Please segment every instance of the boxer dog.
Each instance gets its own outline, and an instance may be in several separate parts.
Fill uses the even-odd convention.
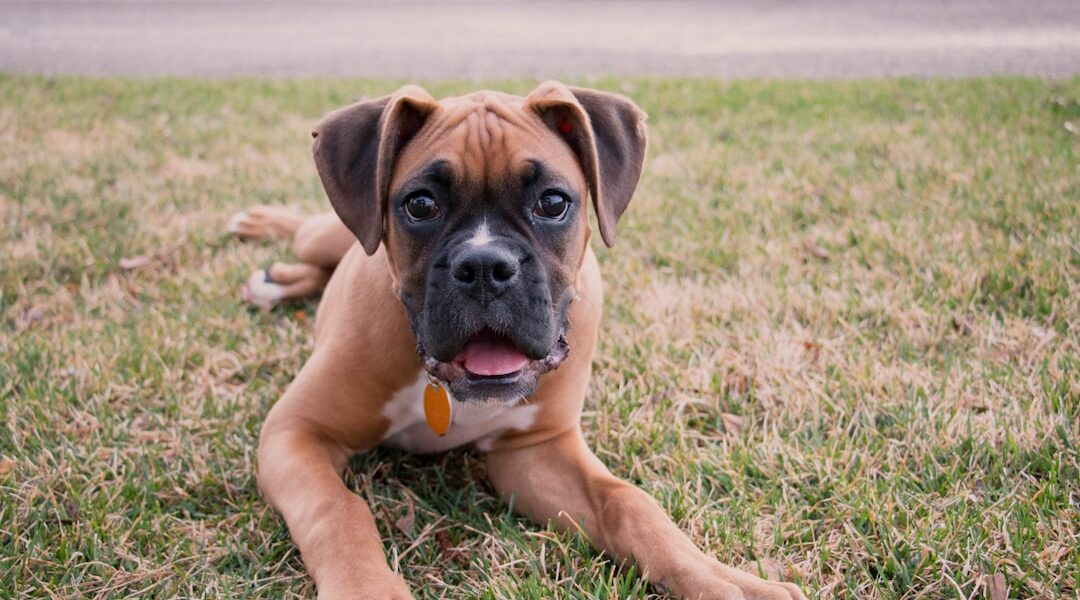
[[[723,564],[699,550],[646,493],[613,476],[585,444],[580,422],[603,305],[600,272],[589,242],[588,202],[592,203],[602,240],[610,246],[640,177],[646,148],[645,115],[633,102],[619,95],[546,82],[525,97],[486,91],[438,101],[416,85],[330,113],[315,128],[313,152],[319,176],[335,212],[308,218],[278,209],[254,208],[234,216],[229,228],[244,238],[291,235],[301,264],[279,264],[255,274],[245,286],[245,299],[263,306],[325,290],[315,319],[315,350],[266,419],[260,436],[258,483],[264,495],[284,518],[321,598],[411,599],[405,580],[389,568],[374,518],[361,496],[346,488],[340,477],[349,457],[381,445],[417,452],[436,452],[470,444],[485,455],[488,476],[496,492],[522,514],[565,530],[582,531],[592,544],[621,562],[634,564],[658,588],[689,599],[804,599],[795,584],[766,581]]]

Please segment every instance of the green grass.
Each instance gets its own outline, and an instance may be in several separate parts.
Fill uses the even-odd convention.
[[[818,598],[969,598],[984,595],[991,575],[1003,575],[1013,597],[1076,598],[1080,588],[1080,205],[1080,81],[994,80],[809,83],[660,80],[583,82],[632,95],[649,113],[652,140],[646,174],[614,250],[599,250],[607,285],[606,319],[584,422],[591,444],[613,471],[652,493],[699,545],[736,566],[757,560],[801,581]],[[359,95],[386,93],[399,81],[150,81],[0,78],[0,596],[279,597],[314,593],[280,518],[260,500],[253,475],[259,424],[310,351],[311,302],[263,314],[240,306],[238,287],[250,270],[289,256],[284,245],[235,243],[222,230],[229,213],[254,203],[291,204],[315,211],[327,206],[309,155],[309,127],[325,112]],[[650,588],[577,539],[519,519],[491,496],[479,457],[464,451],[430,458],[380,452],[355,459],[346,482],[371,502],[392,563],[424,598],[646,597]],[[428,86],[437,95],[467,91],[476,84],[440,82]],[[124,270],[120,258],[149,256],[150,268]],[[488,85],[525,92],[531,81]],[[413,509],[412,529],[394,526]]]

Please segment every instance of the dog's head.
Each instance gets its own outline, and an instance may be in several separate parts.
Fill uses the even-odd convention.
[[[558,367],[567,354],[566,331],[568,310],[589,237],[586,201],[591,197],[602,238],[611,246],[617,224],[637,185],[646,151],[645,114],[629,100],[618,95],[547,82],[525,97],[488,92],[437,101],[419,87],[407,86],[392,95],[352,105],[329,114],[315,130],[314,155],[320,176],[335,210],[371,255],[385,242],[397,292],[410,318],[425,369],[448,385],[455,399],[517,402],[533,392],[541,374]]]

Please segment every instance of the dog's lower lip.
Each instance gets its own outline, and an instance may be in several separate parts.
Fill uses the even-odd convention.
[[[466,370],[465,375],[466,379],[472,384],[484,386],[501,385],[507,385],[515,383],[522,375],[525,369],[524,368],[513,372],[501,375],[479,375]]]

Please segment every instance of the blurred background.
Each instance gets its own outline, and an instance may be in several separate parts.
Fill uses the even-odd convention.
[[[821,78],[881,76],[958,76],[1016,74],[1059,76],[1080,72],[1080,3],[1075,0],[851,0],[734,2],[669,0],[648,2],[475,0],[360,2],[289,1],[266,2],[172,1],[3,2],[0,6],[0,70],[25,73],[110,75],[325,76],[414,78],[452,77],[483,78],[609,75],[665,75]]]

